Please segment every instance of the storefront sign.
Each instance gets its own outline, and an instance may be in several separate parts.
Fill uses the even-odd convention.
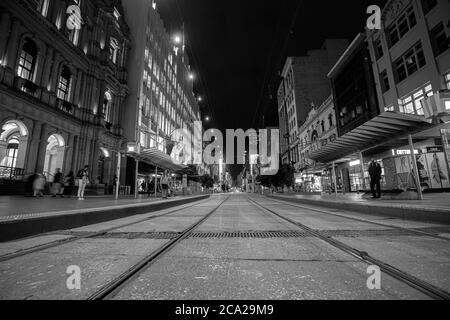
[[[427,147],[426,149],[428,154],[429,153],[433,153],[444,152],[444,147],[442,146],[435,146],[433,147]]]

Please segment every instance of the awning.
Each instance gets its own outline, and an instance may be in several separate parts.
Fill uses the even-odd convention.
[[[155,148],[150,149],[141,149],[141,152],[138,154],[133,154],[133,156],[139,160],[150,164],[158,167],[165,170],[169,170],[173,172],[181,170],[187,167],[183,165],[176,164],[169,155]]]
[[[407,144],[405,136],[409,134],[413,134],[419,132],[432,128],[434,126],[425,120],[424,117],[393,112],[385,112],[346,134],[340,137],[333,142],[310,154],[309,158],[322,163],[327,163],[341,159],[343,157],[359,152],[366,152],[372,149],[379,149],[383,146],[390,148]]]

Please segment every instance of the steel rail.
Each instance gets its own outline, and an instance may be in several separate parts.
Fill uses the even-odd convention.
[[[204,222],[222,206],[230,198],[229,196],[201,219],[186,229],[179,235],[145,257],[136,264],[127,270],[119,276],[104,286],[89,297],[88,300],[108,300],[113,298],[128,284],[141,274],[142,272],[146,270],[161,257],[172,249],[179,243],[185,239],[199,226]]]
[[[276,212],[256,202],[252,199],[248,198],[249,201],[262,210],[269,212],[283,220],[288,222],[301,229],[312,236],[324,241],[325,242],[340,250],[345,252],[367,263],[378,266],[382,271],[394,278],[416,289],[434,299],[441,300],[450,300],[450,293],[422,280],[389,264],[370,256],[367,252],[361,251],[346,244],[340,241],[327,236],[322,235],[321,233],[303,224],[283,216]]]
[[[57,247],[66,244],[78,241],[79,240],[88,239],[98,237],[115,230],[131,226],[132,225],[148,221],[157,218],[162,217],[187,209],[191,208],[200,204],[212,200],[209,198],[207,199],[201,200],[190,205],[175,209],[171,210],[168,212],[161,214],[154,215],[134,222],[128,223],[88,234],[87,235],[77,236],[65,239],[53,241],[42,245],[36,246],[0,256],[0,263],[47,249]],[[26,239],[31,239],[39,237],[57,234],[58,231],[40,234]]]
[[[382,226],[409,232],[427,236],[435,238],[446,241],[450,241],[450,238],[444,237],[415,229],[406,228],[398,226],[391,225],[358,218],[342,215],[328,211],[315,208],[308,207],[292,203],[291,202],[278,199],[275,199],[271,197],[265,197],[272,201],[290,206],[322,213],[333,216],[345,218],[351,220],[372,224],[379,226]]]

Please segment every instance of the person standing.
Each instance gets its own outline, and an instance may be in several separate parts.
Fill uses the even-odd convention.
[[[167,199],[169,187],[169,175],[168,170],[166,170],[163,175],[160,181],[162,192],[162,197],[163,199]]]
[[[61,196],[62,198],[62,182],[63,176],[61,172],[60,168],[58,168],[54,176],[53,186],[52,184],[53,193],[52,197]]]
[[[84,195],[87,184],[89,184],[89,174],[88,172],[89,166],[85,165],[84,169],[79,170],[78,175],[77,173],[78,183],[78,200],[85,200]]]
[[[381,198],[381,177],[382,171],[381,167],[379,163],[373,160],[372,160],[369,166],[369,173],[371,181],[370,182],[371,191],[373,196],[373,199],[377,198]]]

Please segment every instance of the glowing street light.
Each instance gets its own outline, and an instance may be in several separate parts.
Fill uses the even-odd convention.
[[[206,122],[208,122],[212,119],[208,116],[206,116],[205,119]]]
[[[198,102],[202,102],[203,100],[203,99],[200,95],[197,99]]]
[[[181,44],[182,39],[180,35],[175,35],[173,39],[176,45],[177,44]]]
[[[193,73],[189,73],[189,78],[190,80],[194,80],[195,77]]]

